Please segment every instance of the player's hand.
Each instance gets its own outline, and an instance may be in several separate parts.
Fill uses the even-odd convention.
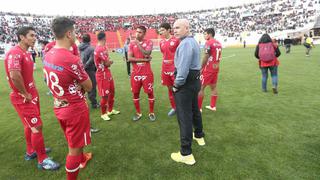
[[[31,102],[32,98],[32,95],[29,93],[25,93],[27,94],[23,94],[21,95],[25,98],[24,99],[25,104],[27,102]]]
[[[179,91],[179,88],[175,86],[172,86],[172,90],[174,94],[175,93]]]

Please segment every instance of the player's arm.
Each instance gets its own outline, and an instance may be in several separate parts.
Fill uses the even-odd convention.
[[[14,85],[18,90],[23,97],[24,95],[25,100],[28,102],[32,100],[32,97],[30,93],[28,93],[24,85],[24,80],[20,71],[18,70],[11,70],[9,73],[11,79]]]
[[[152,51],[152,49],[150,50],[146,50],[142,47],[140,43],[137,42],[136,44],[140,51],[146,56],[147,56],[151,55]]]
[[[203,69],[207,63],[210,56],[209,54],[205,52],[203,57],[202,62],[201,69]]]
[[[202,69],[203,69],[207,63],[210,56],[210,50],[211,50],[209,45],[207,45],[207,42],[204,50],[204,56],[202,60],[201,70]]]
[[[257,45],[255,50],[255,54],[254,54],[257,59],[259,59],[259,45]]]
[[[113,61],[111,60],[106,60],[108,61],[104,61],[104,65],[108,67],[112,66],[110,65],[113,64]]]
[[[132,52],[129,52],[128,55],[128,61],[133,62],[148,62],[151,60],[151,56],[150,58],[137,58],[133,57],[133,56]]]
[[[92,89],[92,83],[89,77],[88,79],[80,83],[81,88],[85,91],[88,92],[90,92]]]

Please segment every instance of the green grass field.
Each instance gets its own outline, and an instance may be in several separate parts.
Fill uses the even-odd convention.
[[[223,57],[218,85],[219,98],[217,104],[217,113],[203,109],[203,122],[206,135],[206,146],[202,147],[193,142],[193,153],[197,162],[193,167],[175,163],[171,160],[170,154],[179,150],[179,131],[176,117],[168,118],[167,113],[170,108],[167,92],[167,88],[160,85],[160,77],[161,57],[159,52],[154,52],[152,65],[155,76],[155,93],[156,101],[155,110],[157,117],[157,122],[151,122],[147,119],[148,107],[146,95],[141,92],[143,119],[135,123],[131,120],[134,110],[130,88],[130,81],[126,74],[126,68],[121,56],[113,53],[111,57],[115,62],[111,69],[115,80],[116,91],[115,108],[121,111],[121,115],[113,116],[110,122],[103,121],[100,117],[99,110],[91,110],[91,119],[93,126],[102,129],[99,133],[92,135],[92,144],[85,149],[94,153],[94,157],[85,169],[80,171],[79,179],[189,179],[282,179],[286,180],[303,179],[320,179],[320,70],[320,59],[319,46],[313,50],[311,57],[304,57],[304,47],[293,47],[291,54],[284,54],[284,47],[280,56],[279,77],[279,94],[274,96],[270,90],[266,93],[261,92],[261,74],[256,60],[253,55],[254,48],[240,49],[223,49]],[[0,83],[0,118],[0,180],[33,179],[65,179],[65,158],[67,151],[67,145],[62,132],[52,110],[52,97],[46,95],[47,89],[43,81],[42,70],[38,59],[37,69],[34,75],[40,96],[45,144],[54,150],[48,155],[63,164],[60,170],[54,172],[42,171],[36,168],[36,160],[26,162],[23,157],[25,150],[25,143],[23,133],[23,127],[9,100],[9,89],[2,61],[0,67],[1,78]],[[209,105],[209,90],[207,88],[204,105]],[[272,87],[270,78],[267,87]]]

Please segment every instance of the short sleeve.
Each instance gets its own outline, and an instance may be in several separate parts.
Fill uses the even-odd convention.
[[[204,48],[206,54],[210,54],[211,47],[209,43],[207,42],[206,42],[205,46],[205,50]]]
[[[20,52],[16,51],[12,51],[8,54],[7,58],[8,66],[8,71],[15,70],[21,71],[22,64],[23,60],[22,61],[23,57],[23,56]]]
[[[152,41],[148,41],[145,49],[147,51],[152,51],[153,49],[153,45]]]
[[[133,43],[130,43],[128,47],[128,53],[133,53]]]
[[[70,68],[69,66],[71,73],[71,75],[73,78],[74,79],[81,83],[82,82],[88,79],[88,76],[83,67],[83,65],[81,61],[80,62],[80,58],[75,56],[73,61],[72,62],[74,63],[69,64]]]

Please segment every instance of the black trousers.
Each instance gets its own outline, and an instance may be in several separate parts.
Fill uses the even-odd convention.
[[[96,91],[96,75],[95,77],[96,72],[95,71],[91,71],[87,70],[86,71],[89,77],[92,82],[92,89],[89,93],[88,91],[88,97],[90,101],[92,106],[96,105],[97,103],[96,96],[97,92]]]
[[[286,46],[285,44],[286,52],[286,53],[290,53],[291,46],[292,45],[288,44]]]
[[[198,93],[201,86],[199,77],[194,78],[194,74],[190,71],[186,82],[178,91],[174,93],[174,96],[176,104],[176,110],[178,122],[180,130],[180,135],[181,147],[180,151],[183,156],[192,154],[191,144],[192,146],[192,133],[194,127],[194,133],[197,138],[204,137],[203,127],[201,114],[198,105]]]
[[[127,62],[126,61],[127,67],[127,72],[130,77],[131,72],[130,69],[130,62],[128,62],[128,54],[129,53],[125,52],[125,58]]]

